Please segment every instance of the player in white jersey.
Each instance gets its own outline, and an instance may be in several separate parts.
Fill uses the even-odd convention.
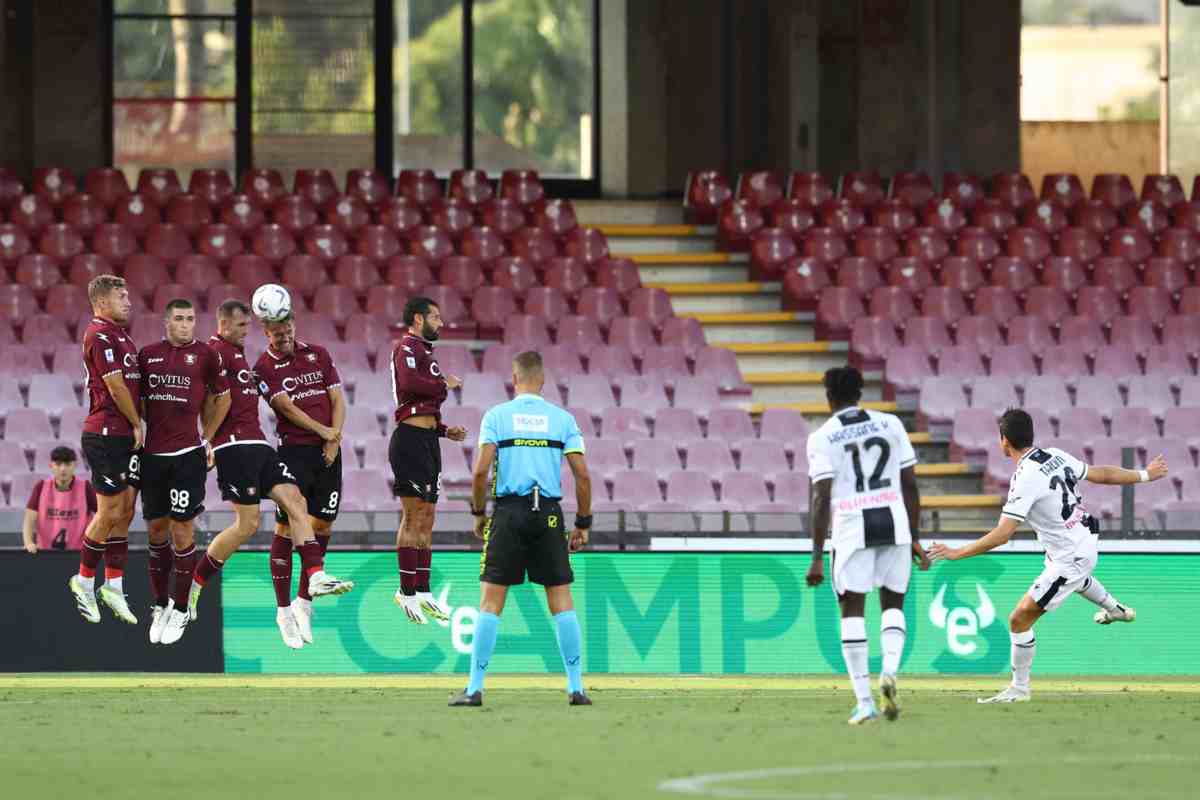
[[[1009,616],[1012,666],[1012,685],[993,697],[978,700],[982,703],[1024,702],[1030,700],[1030,673],[1036,647],[1033,626],[1042,615],[1057,608],[1073,592],[1102,607],[1093,618],[1099,624],[1135,621],[1135,611],[1120,604],[1093,575],[1098,557],[1097,538],[1098,524],[1087,512],[1076,487],[1082,481],[1111,486],[1158,480],[1169,474],[1167,465],[1161,454],[1142,470],[1129,470],[1114,466],[1091,466],[1059,449],[1033,447],[1034,431],[1031,416],[1021,409],[1008,409],[999,420],[1000,445],[1005,456],[1017,463],[998,525],[982,538],[958,549],[936,542],[930,548],[931,558],[955,560],[978,555],[1008,542],[1021,523],[1028,522],[1046,553],[1045,568]]]
[[[823,553],[825,541],[832,529],[831,582],[841,609],[842,652],[858,704],[848,722],[855,725],[877,720],[879,715],[870,689],[869,650],[864,617],[866,594],[878,588],[882,612],[880,637],[883,656],[880,684],[885,716],[891,721],[897,718],[896,679],[906,635],[903,605],[914,560],[927,570],[930,563],[918,540],[920,500],[914,469],[917,459],[903,424],[893,415],[858,408],[863,386],[862,374],[853,367],[829,369],[823,380],[833,417],[809,436],[807,446],[811,491],[812,563],[806,578],[808,586],[817,586],[824,580]]]

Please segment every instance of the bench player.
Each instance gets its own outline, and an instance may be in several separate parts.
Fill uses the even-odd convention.
[[[1017,463],[998,525],[984,536],[963,547],[953,548],[939,542],[931,545],[930,556],[935,559],[957,560],[982,554],[1008,542],[1022,521],[1029,524],[1046,553],[1044,569],[1009,616],[1012,668],[1011,685],[993,697],[980,699],[981,704],[1023,702],[1031,700],[1030,675],[1036,648],[1033,626],[1045,614],[1056,609],[1074,592],[1100,607],[1093,620],[1100,624],[1135,621],[1135,610],[1119,603],[1093,574],[1098,560],[1098,523],[1087,512],[1077,488],[1082,481],[1105,485],[1123,485],[1158,480],[1167,476],[1169,469],[1161,454],[1142,470],[1130,470],[1114,466],[1090,466],[1064,450],[1035,447],[1033,419],[1022,409],[1009,409],[999,418],[999,444],[1005,456]]]
[[[854,367],[830,368],[823,378],[832,417],[808,437],[807,452],[811,479],[812,563],[805,581],[815,587],[823,581],[823,547],[832,528],[831,578],[841,609],[842,651],[858,705],[847,722],[856,726],[879,718],[870,688],[869,651],[864,615],[866,594],[877,589],[880,595],[882,664],[880,684],[885,716],[892,721],[897,718],[896,678],[907,633],[903,607],[914,560],[925,570],[930,564],[918,540],[920,501],[915,474],[916,455],[901,421],[893,415],[859,408],[864,378]]]

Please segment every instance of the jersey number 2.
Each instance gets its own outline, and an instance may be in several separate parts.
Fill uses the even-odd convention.
[[[890,447],[886,439],[878,437],[873,437],[863,441],[863,449],[877,448],[881,452],[873,472],[866,486],[872,491],[890,487],[891,481],[882,477],[890,455]],[[855,490],[860,493],[864,491],[864,478],[859,447],[857,443],[845,444],[845,449],[851,456],[856,479]]]
[[[1049,485],[1051,490],[1060,489],[1062,502],[1061,515],[1063,522],[1070,519],[1078,502],[1075,495],[1076,479],[1073,472],[1070,468],[1064,468],[1062,478],[1056,475],[1052,477]]]

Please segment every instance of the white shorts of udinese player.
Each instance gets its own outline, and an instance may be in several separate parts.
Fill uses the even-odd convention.
[[[838,595],[848,592],[865,594],[883,587],[897,593],[907,593],[912,567],[911,544],[877,546],[854,550],[848,555],[835,552],[833,556],[832,587]]]
[[[1090,537],[1090,541],[1085,541],[1070,557],[1056,561],[1046,558],[1042,572],[1030,587],[1027,593],[1034,602],[1046,612],[1053,611],[1063,603],[1065,599],[1082,588],[1095,569],[1098,559],[1098,549],[1095,537]]]

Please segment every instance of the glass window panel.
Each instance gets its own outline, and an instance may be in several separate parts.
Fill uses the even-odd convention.
[[[340,183],[346,170],[374,166],[374,6],[373,0],[260,0],[254,4],[253,37],[253,149],[255,166],[279,169],[289,183],[296,167],[322,167],[332,170]]]
[[[474,149],[476,166],[494,173],[509,168],[534,168],[544,176],[592,178],[595,56],[593,32],[595,23],[592,0],[478,0],[474,5]]]
[[[1200,8],[1172,4],[1170,12],[1170,43],[1169,152],[1170,170],[1181,177],[1186,191],[1191,198],[1193,180],[1200,172]]]
[[[153,14],[170,15],[193,14],[224,15],[234,16],[236,0],[114,0],[114,15],[131,14]]]
[[[428,168],[444,174],[463,165],[463,78],[462,5],[461,0],[395,0],[395,19],[396,41],[393,60],[395,125],[395,171],[410,168]]]
[[[143,166],[175,167],[185,182],[194,167],[234,169],[235,61],[234,25],[232,21],[174,19],[144,20],[114,19],[114,107],[113,111],[114,163],[133,180]]]

